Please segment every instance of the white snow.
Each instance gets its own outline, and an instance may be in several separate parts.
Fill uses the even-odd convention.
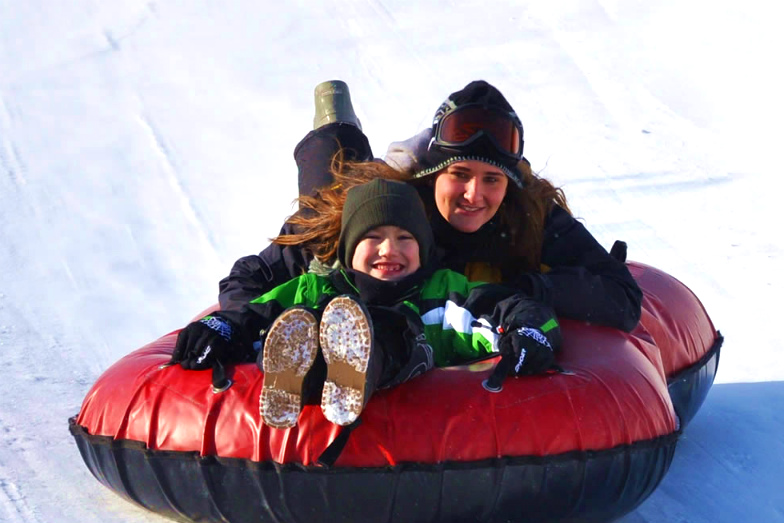
[[[629,257],[667,271],[695,291],[726,339],[716,384],[682,439],[670,471],[657,491],[622,522],[784,522],[784,442],[784,367],[780,313],[775,304],[784,289],[780,219],[784,106],[782,7],[771,1],[631,0],[500,1],[330,0],[323,2],[194,1],[0,0],[0,366],[5,383],[0,398],[0,521],[7,523],[160,523],[168,520],[133,506],[96,482],[83,463],[66,425],[96,378],[121,356],[177,328],[217,301],[217,283],[237,257],[261,250],[291,210],[297,183],[292,148],[312,126],[314,85],[330,78],[348,81],[357,113],[379,157],[390,141],[406,138],[427,126],[440,101],[472,79],[484,78],[499,87],[524,119],[527,156],[537,171],[564,187],[574,211],[606,247],[619,238],[629,243]]]

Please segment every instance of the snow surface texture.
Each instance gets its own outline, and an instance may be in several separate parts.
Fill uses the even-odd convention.
[[[297,187],[292,148],[313,123],[313,87],[322,80],[343,79],[349,84],[356,112],[380,157],[389,142],[409,137],[426,126],[443,98],[473,79],[483,78],[501,88],[525,124],[525,151],[535,170],[564,188],[575,213],[608,249],[617,238],[629,243],[629,258],[658,267],[681,280],[697,294],[726,338],[716,384],[681,441],[670,471],[657,491],[622,522],[784,522],[784,442],[784,365],[780,314],[774,305],[782,291],[782,235],[779,226],[782,131],[781,5],[765,1],[636,0],[502,1],[329,0],[324,2],[214,2],[0,0],[0,360],[7,383],[0,397],[0,520],[4,523],[161,523],[168,520],[133,506],[100,485],[85,467],[66,426],[94,380],[118,358],[182,325],[217,301],[217,283],[237,257],[261,250],[291,210]]]

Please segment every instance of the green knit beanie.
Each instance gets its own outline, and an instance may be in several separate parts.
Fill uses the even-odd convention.
[[[421,267],[426,266],[430,258],[434,243],[431,229],[424,206],[415,188],[403,182],[377,179],[349,189],[343,209],[338,251],[338,258],[344,267],[350,268],[356,246],[367,232],[374,228],[386,225],[397,226],[411,233],[418,242]]]

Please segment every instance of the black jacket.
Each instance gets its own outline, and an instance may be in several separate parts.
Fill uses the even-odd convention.
[[[624,264],[611,256],[595,239],[584,226],[563,209],[556,206],[546,220],[543,243],[542,262],[546,267],[542,272],[526,272],[503,274],[485,281],[502,281],[531,297],[552,306],[558,316],[617,328],[629,332],[637,325],[641,314],[642,292]],[[258,255],[245,256],[236,261],[228,276],[221,281],[219,298],[221,310],[240,310],[247,303],[275,287],[307,271],[312,258],[310,254],[298,248],[271,244]],[[495,230],[492,221],[473,234],[459,233],[435,213],[433,227],[439,260],[442,266],[465,274],[470,265],[479,263],[498,264],[505,254],[503,239]],[[281,234],[292,233],[292,227],[286,223],[281,230]]]

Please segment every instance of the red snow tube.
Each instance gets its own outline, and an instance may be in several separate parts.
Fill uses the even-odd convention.
[[[610,521],[632,510],[652,493],[668,470],[682,426],[695,415],[714,379],[722,339],[696,297],[677,280],[651,267],[630,262],[629,267],[645,293],[642,321],[632,334],[572,321],[562,321],[564,345],[559,361],[567,373],[507,380],[501,393],[487,393],[481,385],[497,359],[470,365],[437,369],[399,387],[374,395],[350,436],[324,419],[318,406],[306,406],[297,427],[287,430],[269,429],[260,420],[259,397],[264,375],[251,363],[227,368],[234,385],[219,394],[212,391],[211,372],[184,371],[178,366],[160,368],[169,360],[176,338],[176,331],[126,356],[106,371],[93,386],[69,426],[86,465],[100,482],[129,500],[172,519],[223,522],[436,522],[483,521],[491,522]],[[315,462],[336,438],[346,438],[343,450],[332,467],[321,467]]]

